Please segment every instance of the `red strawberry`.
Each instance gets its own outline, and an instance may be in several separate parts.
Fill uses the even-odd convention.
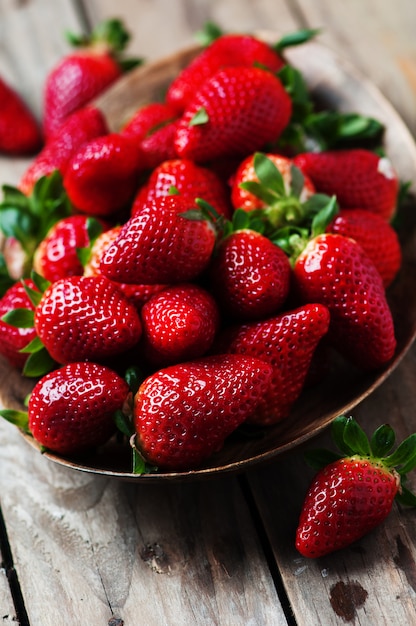
[[[108,367],[90,362],[76,362],[64,366],[47,374],[38,381],[30,396],[28,406],[28,426],[35,440],[46,448],[60,454],[78,454],[104,444],[115,431],[114,413],[122,408],[129,392],[128,384],[117,374]]]
[[[266,43],[251,35],[239,34],[226,34],[219,37],[205,49],[178,74],[169,87],[167,93],[167,102],[174,106],[177,110],[182,111],[186,108],[196,92],[201,88],[204,83],[220,70],[226,67],[251,67],[257,65],[267,68],[272,72],[277,72],[285,63],[279,53]]]
[[[44,89],[44,129],[45,135],[48,139],[56,133],[68,115],[88,104],[121,76],[123,72],[123,65],[118,55],[124,48],[130,37],[119,20],[110,20],[99,24],[90,37],[84,36],[79,37],[71,35],[71,43],[79,48],[77,50],[64,56],[47,76]]]
[[[331,323],[328,337],[336,348],[347,358],[363,369],[375,369],[386,364],[394,355],[396,344],[392,315],[387,302],[381,277],[375,266],[359,244],[352,239],[339,234],[322,234],[312,239],[306,246],[295,262],[294,269],[295,286],[303,302],[319,302],[327,306],[331,315]]]
[[[248,228],[242,230],[238,230],[225,237],[219,245],[210,267],[211,288],[223,312],[228,316],[235,319],[250,320],[265,318],[277,312],[285,302],[289,292],[291,272],[289,260],[284,251],[261,234]]]
[[[295,164],[307,175],[311,178],[317,190],[328,195],[335,195],[341,208],[362,208],[379,214],[386,220],[390,220],[395,212],[397,204],[399,185],[398,177],[390,161],[386,158],[364,149],[343,150],[300,154],[294,158]]]
[[[271,364],[273,368],[272,382],[255,412],[248,421],[255,424],[264,425],[274,424],[288,416],[293,405],[300,395],[314,354],[319,343],[326,334],[329,326],[329,312],[325,306],[318,304],[308,304],[301,307],[267,319],[235,326],[225,330],[216,343],[215,350],[237,354],[242,354],[261,359]]]
[[[94,139],[80,147],[78,151],[71,157],[64,174],[63,183],[66,191],[73,205],[80,211],[89,215],[102,216],[109,216],[120,210],[132,199],[138,183],[138,174],[142,167],[140,160],[140,153],[133,140],[116,133],[110,133],[105,136]]]
[[[215,300],[207,291],[194,284],[182,284],[168,287],[150,298],[142,307],[141,314],[143,329],[142,339],[146,358],[153,364],[164,366],[201,357],[208,351],[212,344],[220,322],[219,313]]]
[[[47,235],[40,243],[35,252],[33,259],[33,269],[39,274],[51,282],[67,276],[78,275],[83,275],[84,271],[84,267],[81,261],[79,253],[80,249],[87,248],[90,244],[89,224],[92,218],[82,215],[73,215],[59,220],[50,230]],[[100,228],[109,228],[102,222],[100,222]]]
[[[19,189],[27,195],[31,193],[36,182],[42,177],[50,174],[57,168],[63,175],[70,159],[77,149],[90,140],[108,133],[108,128],[102,112],[94,107],[88,107],[78,111],[67,118],[58,135],[48,142],[25,171],[19,183]]]
[[[41,148],[43,139],[36,119],[17,92],[0,78],[0,151],[12,156],[32,154],[36,152]]]
[[[216,174],[209,169],[198,165],[188,159],[172,159],[163,162],[153,170],[147,182],[137,195],[132,210],[133,215],[139,211],[146,204],[156,198],[168,195],[172,189],[180,195],[194,202],[196,198],[201,198],[213,206],[217,212],[226,217],[230,216],[231,210],[226,187]]]
[[[98,276],[102,274],[100,267],[103,256],[110,244],[116,240],[121,230],[121,226],[117,226],[101,233],[95,240],[93,244],[87,261],[84,267],[84,276]],[[116,282],[116,286],[137,309],[141,309],[144,303],[157,293],[167,286],[163,284],[131,284]]]
[[[36,337],[36,333],[34,327],[17,327],[6,322],[2,318],[12,311],[22,309],[34,311],[34,306],[26,293],[23,284],[19,281],[12,285],[5,293],[0,300],[0,354],[4,356],[12,366],[22,370],[29,354],[20,352],[24,347]],[[32,288],[36,288],[34,284],[31,280],[25,280],[25,284]]]
[[[379,215],[364,209],[343,209],[329,225],[326,231],[350,237],[358,242],[376,266],[382,278],[385,289],[389,286],[399,271],[402,260],[402,253],[399,238],[394,228]]]
[[[287,204],[287,198],[296,196],[300,203],[304,202],[315,193],[314,185],[308,176],[302,175],[299,189],[293,190],[294,180],[293,160],[281,155],[268,153],[263,156],[268,158],[282,176],[283,188],[279,189],[276,179],[266,180],[260,183],[256,170],[258,166],[258,160],[257,155],[250,155],[240,164],[232,180],[231,200],[235,209],[241,208],[247,211],[268,208],[270,213],[278,211],[280,205]]]
[[[222,447],[225,439],[252,414],[270,384],[271,366],[261,360],[239,355],[221,355],[170,366],[155,373],[146,379],[139,388],[134,401],[134,417],[136,433],[136,445],[147,461],[167,470],[188,470],[196,468]]]
[[[343,548],[358,540],[384,521],[390,513],[395,497],[404,504],[416,506],[416,497],[403,486],[405,474],[415,466],[416,435],[410,435],[394,452],[389,454],[395,439],[394,433],[390,426],[384,425],[378,428],[369,442],[367,436],[353,419],[341,416],[334,421],[334,431],[343,455],[334,453],[328,456],[328,464],[318,471],[309,488],[303,504],[296,535],[296,547],[303,556],[317,558]]]
[[[136,309],[112,282],[101,276],[94,277],[74,276],[58,280],[47,288],[36,307],[34,321],[36,332],[51,357],[57,362],[63,364],[82,360],[101,361],[124,352],[137,343],[141,335],[141,322]]]
[[[277,139],[290,120],[292,109],[292,102],[279,79],[269,71],[256,67],[228,67],[216,73],[197,91],[185,110],[178,127],[175,142],[175,146],[178,156],[182,158],[189,158],[198,162],[205,162],[227,156],[245,156],[263,147],[266,142]]]
[[[101,272],[110,279],[118,282],[139,284],[174,283],[191,281],[202,273],[208,265],[213,251],[216,237],[214,227],[207,219],[189,219],[182,214],[194,209],[195,205],[181,196],[174,195],[155,199],[154,203],[149,203],[136,215],[128,220],[122,228],[118,237],[107,249],[101,262]]]

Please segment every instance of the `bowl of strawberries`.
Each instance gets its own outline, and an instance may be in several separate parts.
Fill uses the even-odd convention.
[[[314,32],[305,31],[278,38],[272,33],[219,34],[204,47],[194,46],[163,59],[133,69],[64,117],[25,171],[17,189],[7,187],[0,211],[6,268],[20,255],[20,276],[11,280],[0,301],[1,415],[18,426],[24,438],[52,461],[80,470],[132,481],[180,480],[242,470],[289,450],[325,429],[337,416],[352,409],[387,378],[411,346],[416,331],[414,190],[416,178],[416,146],[404,123],[373,85],[313,39]],[[49,112],[48,129],[58,123]]]

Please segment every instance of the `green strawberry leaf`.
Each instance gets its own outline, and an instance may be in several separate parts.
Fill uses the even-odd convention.
[[[30,309],[21,308],[17,308],[7,312],[6,314],[2,316],[1,321],[5,322],[11,326],[18,328],[34,328],[34,311]]]
[[[401,494],[399,491],[396,495],[395,499],[401,504],[405,506],[414,507],[416,507],[416,495],[413,493],[402,484],[401,487]]]
[[[24,353],[31,354],[37,352],[45,347],[39,337],[36,337],[31,341],[23,348],[19,350],[20,353]]]
[[[33,270],[32,270],[30,276],[33,282],[41,293],[43,294],[46,290],[51,284],[51,282],[46,279],[42,276]]]
[[[345,424],[343,436],[344,440],[348,447],[354,451],[354,453],[363,456],[370,456],[371,454],[370,444],[367,436],[364,431],[353,418],[349,418]]]
[[[348,420],[352,419],[354,418],[348,418],[344,415],[340,415],[335,418],[332,423],[331,432],[332,438],[334,442],[337,447],[344,455],[348,456],[354,454],[355,451],[348,445],[344,438],[344,433]]]
[[[267,205],[272,205],[276,200],[276,196],[270,189],[266,189],[260,182],[256,181],[245,181],[239,184],[239,186],[242,189],[252,194],[257,198],[263,201]]]
[[[311,230],[311,237],[313,238],[325,232],[327,227],[332,221],[337,214],[339,210],[338,204],[335,196],[328,199],[328,201],[318,213],[314,217],[312,221]]]
[[[126,370],[124,377],[131,391],[135,395],[139,388],[145,377],[144,373],[140,369],[140,368],[136,366],[132,366]]]
[[[265,189],[269,190],[276,195],[280,197],[287,196],[284,181],[282,174],[270,158],[268,158],[264,153],[257,152],[254,156],[254,169],[261,186]]]
[[[318,35],[322,30],[318,28],[312,29],[305,29],[307,28],[283,35],[279,41],[272,46],[279,54],[286,48],[295,46],[303,44],[311,40]]]
[[[56,362],[52,358],[44,346],[43,348],[35,352],[31,353],[26,362],[22,372],[24,376],[29,377],[39,377],[44,375],[52,370],[56,367]]]
[[[15,283],[15,280],[10,277],[7,265],[5,259],[4,255],[0,252],[0,299],[4,295],[9,288]]]
[[[291,194],[296,197],[299,198],[303,190],[305,180],[303,174],[300,169],[293,165],[292,165],[290,169],[291,177]]]
[[[371,437],[370,444],[372,456],[379,458],[384,458],[393,446],[395,442],[395,434],[393,429],[388,424],[384,424],[377,428]]]
[[[238,209],[233,212],[232,220],[233,230],[235,231],[239,230],[243,230],[251,227],[249,214],[242,209]]]
[[[201,107],[194,115],[189,122],[190,127],[191,126],[202,125],[208,123],[209,119],[209,117],[205,107]]]
[[[43,294],[39,291],[32,288],[28,286],[26,282],[22,280],[22,282],[25,292],[33,306],[37,307],[41,299]]]
[[[199,44],[205,47],[209,46],[211,43],[224,34],[224,32],[218,25],[211,21],[207,21],[203,26],[203,28],[195,33],[195,37]]]
[[[10,409],[4,409],[0,411],[0,416],[19,428],[25,432],[29,433],[28,416],[27,412]]]
[[[124,435],[130,439],[135,432],[134,427],[130,418],[121,410],[117,410],[114,415],[114,418],[117,429]]]
[[[416,467],[416,433],[414,433],[401,442],[395,451],[390,455],[384,458],[384,464],[388,467],[397,467],[399,474],[404,474]]]

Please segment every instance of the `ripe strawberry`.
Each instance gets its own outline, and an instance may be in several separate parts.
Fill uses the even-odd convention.
[[[112,282],[101,276],[93,277],[73,276],[58,280],[47,287],[36,306],[34,318],[34,324],[37,335],[51,357],[57,362],[61,364],[85,360],[99,362],[126,351],[137,343],[141,335],[141,323],[137,310],[126,298]]]
[[[84,266],[84,276],[98,276],[102,274],[100,267],[102,258],[104,253],[112,242],[116,240],[121,230],[121,226],[116,226],[101,233],[94,241]],[[131,284],[116,282],[115,285],[137,309],[141,309],[144,303],[148,301],[152,296],[166,287],[164,284]]]
[[[205,162],[228,156],[245,156],[263,147],[267,141],[276,140],[289,122],[292,110],[292,102],[279,79],[269,71],[256,67],[227,67],[213,75],[195,94],[184,111],[176,133],[175,144],[176,151],[179,157],[192,159],[198,162]]]
[[[84,274],[84,269],[79,252],[91,245],[91,221],[101,229],[109,227],[103,222],[99,223],[84,215],[72,215],[58,221],[49,231],[35,251],[33,259],[33,269],[47,280],[53,282],[63,277]]]
[[[107,249],[103,256],[100,269],[103,275],[116,282],[139,284],[174,283],[191,281],[202,273],[208,265],[214,247],[216,235],[213,224],[205,219],[189,219],[182,215],[195,208],[195,204],[180,196],[175,195],[155,199],[154,203],[149,203],[136,215],[129,219],[122,228],[118,237]]]
[[[399,187],[398,177],[390,161],[386,158],[364,149],[342,150],[300,154],[294,158],[294,162],[304,173],[310,177],[317,190],[328,195],[335,195],[341,208],[362,208],[380,214],[385,220],[389,221],[395,213],[397,203]]]
[[[138,182],[138,174],[142,167],[140,160],[140,153],[133,140],[116,133],[112,133],[94,139],[80,147],[76,153],[72,156],[66,168],[63,179],[64,187],[73,205],[81,212],[96,216],[107,216],[112,215],[123,208],[133,196]]]
[[[61,127],[58,135],[49,141],[31,163],[23,174],[19,183],[19,189],[28,196],[32,192],[36,182],[41,178],[50,174],[57,169],[64,174],[69,161],[73,154],[85,143],[97,137],[107,134],[109,131],[103,115],[100,110],[95,107],[90,106],[80,110],[69,116]]]
[[[216,302],[206,290],[194,284],[181,284],[166,288],[150,298],[141,309],[141,317],[143,329],[142,341],[144,353],[149,362],[160,367],[201,357],[210,349],[219,326],[220,318]]]
[[[241,355],[219,355],[175,365],[158,371],[147,378],[140,387],[134,399],[134,418],[136,433],[136,446],[147,461],[167,470],[190,470],[198,467],[215,452],[219,450],[228,436],[252,414],[270,384],[271,366],[261,360]]]
[[[364,209],[342,209],[327,228],[327,232],[337,233],[354,239],[359,243],[375,265],[383,280],[385,289],[390,285],[400,269],[402,258],[402,253],[399,239],[397,233],[389,222],[387,222],[379,215]]]
[[[267,68],[275,74],[285,63],[279,52],[266,43],[251,35],[239,34],[226,34],[220,36],[201,52],[182,70],[172,82],[168,89],[166,98],[168,103],[175,107],[179,111],[183,111],[192,99],[196,91],[198,91],[207,80],[224,67],[251,67],[257,65]]]
[[[44,117],[43,122],[45,136],[49,139],[56,133],[66,118],[72,113],[88,104],[121,76],[125,67],[132,68],[135,62],[128,62],[124,67],[120,55],[129,40],[129,35],[120,21],[115,19],[100,23],[90,36],[79,36],[70,35],[70,42],[78,49],[63,57],[47,76],[44,88]]]
[[[336,348],[347,358],[359,367],[365,369],[375,369],[386,364],[394,355],[396,344],[393,321],[380,274],[373,263],[358,243],[352,239],[339,234],[325,233],[311,239],[296,260],[293,270],[296,290],[303,302],[319,302],[327,306],[331,315],[331,322],[328,337]]]
[[[4,356],[11,365],[22,370],[29,355],[19,351],[23,348],[37,336],[34,327],[20,327],[20,328],[3,321],[3,317],[12,311],[18,309],[26,309],[34,312],[34,307],[27,294],[21,280],[11,286],[5,293],[0,300],[0,354]],[[31,280],[24,280],[25,284],[32,288],[36,288],[34,284]]]
[[[36,119],[30,110],[16,91],[0,78],[0,152],[15,156],[21,156],[35,153],[41,148],[43,140],[39,126]]]
[[[367,437],[354,419],[341,416],[333,422],[334,432],[342,454],[331,453],[325,461],[326,465],[318,471],[309,488],[303,504],[296,535],[296,548],[305,557],[317,558],[343,548],[358,540],[384,521],[390,512],[395,498],[405,504],[416,506],[416,497],[403,486],[405,475],[416,465],[416,435],[409,436],[393,453],[389,453],[394,443],[395,435],[390,426],[384,425],[377,429],[369,442]],[[318,453],[322,460],[322,450]]]
[[[259,155],[254,154],[249,156],[241,162],[232,179],[231,200],[235,209],[241,208],[247,211],[267,208],[269,213],[277,213],[281,207],[286,210],[288,198],[292,198],[292,204],[295,209],[295,197],[300,203],[304,202],[315,193],[314,185],[308,176],[295,172],[293,160],[278,154],[268,153],[263,156],[263,161],[259,163]],[[272,169],[269,176],[265,177],[261,174],[268,174],[263,169],[260,173],[262,180],[260,182],[257,170],[264,164],[264,157],[270,160],[280,174],[281,178],[274,175]],[[294,180],[295,175],[299,175],[299,182]],[[296,189],[293,187],[298,183]]]
[[[128,384],[117,374],[108,367],[90,362],[75,362],[57,369],[47,374],[38,381],[30,396],[28,406],[28,423],[29,429],[35,440],[47,449],[63,455],[76,455],[104,444],[116,432],[114,414],[117,410],[121,410],[129,392]]]
[[[156,198],[162,197],[170,194],[172,189],[177,193],[193,202],[197,198],[201,198],[213,206],[217,212],[228,218],[231,213],[227,190],[223,183],[216,174],[209,169],[198,165],[188,159],[172,159],[163,162],[153,170],[147,182],[138,193],[132,208],[132,215],[136,214],[146,203],[151,202]]]
[[[212,291],[223,313],[232,319],[247,320],[261,319],[274,314],[282,307],[288,297],[290,285],[291,269],[288,258],[281,248],[274,244],[266,237],[250,228],[234,231],[224,238],[219,245],[210,267],[210,282]]]
[[[272,425],[288,416],[293,405],[300,395],[305,383],[313,355],[322,338],[326,335],[329,325],[329,311],[325,306],[318,304],[308,304],[264,320],[229,327],[219,337],[214,347],[217,351],[243,355],[259,358],[271,364],[273,369],[272,381],[261,402],[252,416],[247,420],[251,423],[261,425]]]

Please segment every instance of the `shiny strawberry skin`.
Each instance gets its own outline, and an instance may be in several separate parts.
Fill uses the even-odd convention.
[[[382,279],[374,264],[357,242],[342,235],[325,233],[311,240],[295,262],[294,269],[295,287],[303,302],[319,302],[327,306],[331,314],[331,323],[328,337],[332,343],[343,355],[360,368],[372,370],[385,365],[394,355],[396,344],[393,319],[386,297]]]
[[[34,328],[20,328],[11,325],[5,322],[0,320],[0,354],[4,356],[11,365],[22,370],[27,359],[28,355],[19,351],[23,348],[37,336]],[[18,281],[7,290],[0,300],[0,318],[12,310],[21,308],[33,311],[34,307],[27,294],[21,281]],[[25,284],[34,290],[35,286],[31,280],[24,280]]]
[[[28,196],[31,192],[37,180],[43,176],[50,174],[57,169],[64,175],[69,161],[72,156],[82,145],[95,138],[107,134],[109,130],[104,117],[100,110],[95,107],[90,106],[80,110],[69,116],[62,126],[58,135],[49,141],[31,163],[23,174],[19,183],[20,190]]]
[[[359,243],[376,266],[382,278],[385,289],[391,284],[400,269],[402,261],[402,254],[400,242],[397,233],[389,222],[385,221],[380,215],[363,209],[342,209],[333,221],[327,228],[327,232],[335,233],[350,237]]]
[[[141,337],[141,323],[137,310],[118,289],[112,282],[101,276],[95,277],[74,276],[61,279],[50,285],[44,293],[35,311],[35,328],[38,336],[53,359],[61,364],[84,360],[100,362],[126,351],[135,345]]]
[[[262,401],[248,421],[260,425],[272,425],[287,417],[294,403],[301,394],[312,359],[318,345],[328,331],[330,318],[328,308],[319,304],[309,304],[263,320],[228,327],[219,337],[215,345],[216,351],[252,356],[270,363],[273,369],[272,382]]]
[[[184,198],[175,195],[156,199],[153,203],[149,203],[136,215],[128,220],[122,228],[118,237],[108,248],[104,254],[100,266],[102,274],[114,281],[125,283],[144,284],[188,282],[199,276],[207,267],[213,251],[216,237],[212,224],[204,219],[193,220],[180,215],[196,206]]]
[[[147,182],[138,193],[132,208],[133,215],[142,209],[144,204],[151,202],[156,198],[167,196],[173,186],[181,195],[194,202],[196,198],[201,198],[213,206],[217,212],[228,218],[232,215],[226,187],[220,178],[208,168],[199,165],[188,159],[168,159],[154,169]]]
[[[191,101],[183,114],[176,133],[175,146],[178,157],[189,158],[198,162],[205,162],[223,157],[244,156],[262,148],[265,143],[278,138],[290,120],[292,108],[291,100],[278,78],[268,71],[255,67],[228,67],[218,72],[204,84]],[[200,109],[205,109],[208,117],[208,122],[195,125],[191,123],[194,117]]]
[[[272,72],[277,72],[285,63],[281,57],[269,45],[250,35],[238,34],[227,34],[219,37],[204,50],[186,67],[181,71],[171,84],[167,92],[167,102],[180,111],[184,110],[196,91],[200,89],[202,85],[218,71],[225,67],[236,66],[251,67],[256,65],[268,68]]]
[[[295,164],[310,177],[318,191],[330,195],[335,195],[341,208],[362,208],[380,214],[385,220],[389,221],[395,213],[399,188],[399,182],[398,177],[389,160],[365,149],[352,149],[348,150],[330,151],[318,153],[303,153],[294,158]]]
[[[144,304],[141,310],[141,317],[143,329],[142,342],[144,354],[151,363],[160,367],[201,357],[208,351],[212,344],[220,323],[220,318],[217,305],[213,297],[204,289],[194,284],[189,283],[168,287],[152,297]]]
[[[35,117],[17,92],[4,81],[0,77],[0,151],[13,156],[20,156],[33,154],[41,148],[43,140],[39,125]]]
[[[122,408],[129,392],[128,384],[117,374],[108,367],[90,362],[75,362],[57,369],[47,374],[38,381],[31,394],[28,406],[29,428],[35,440],[48,449],[60,454],[77,454],[106,443],[115,431],[114,413]]]
[[[84,144],[71,158],[66,168],[63,180],[64,187],[71,201],[78,211],[95,216],[110,216],[123,208],[133,196],[137,185],[138,175],[141,170],[140,153],[134,141],[117,133],[110,133],[104,136],[96,138]]]
[[[363,458],[353,456],[334,461],[318,472],[309,489],[302,508],[296,535],[296,547],[303,556],[316,558],[347,546],[359,539],[382,522],[389,514],[399,486],[396,476],[381,465]]]
[[[34,255],[33,264],[33,269],[39,274],[51,282],[67,276],[78,275],[83,275],[84,269],[77,253],[79,249],[87,247],[90,243],[87,228],[88,216],[78,215],[73,215],[62,219],[53,226],[37,248]],[[103,221],[101,226],[105,229],[108,228]]]
[[[174,365],[156,372],[146,379],[135,396],[134,415],[136,434],[136,444],[144,456],[150,463],[169,470],[188,470],[196,468],[222,447],[225,439],[251,415],[270,384],[271,366],[261,360],[239,355],[220,355]]]
[[[65,56],[47,76],[44,89],[44,133],[47,138],[51,138],[58,130],[67,117],[74,112],[88,104],[106,88],[118,79],[122,73],[120,65],[108,53],[97,50],[88,49]]]
[[[223,313],[232,320],[251,320],[265,318],[274,314],[284,305],[289,293],[291,274],[291,267],[287,256],[281,249],[260,233],[247,229],[233,232],[220,243],[210,266],[210,280],[211,288],[218,302]]]

